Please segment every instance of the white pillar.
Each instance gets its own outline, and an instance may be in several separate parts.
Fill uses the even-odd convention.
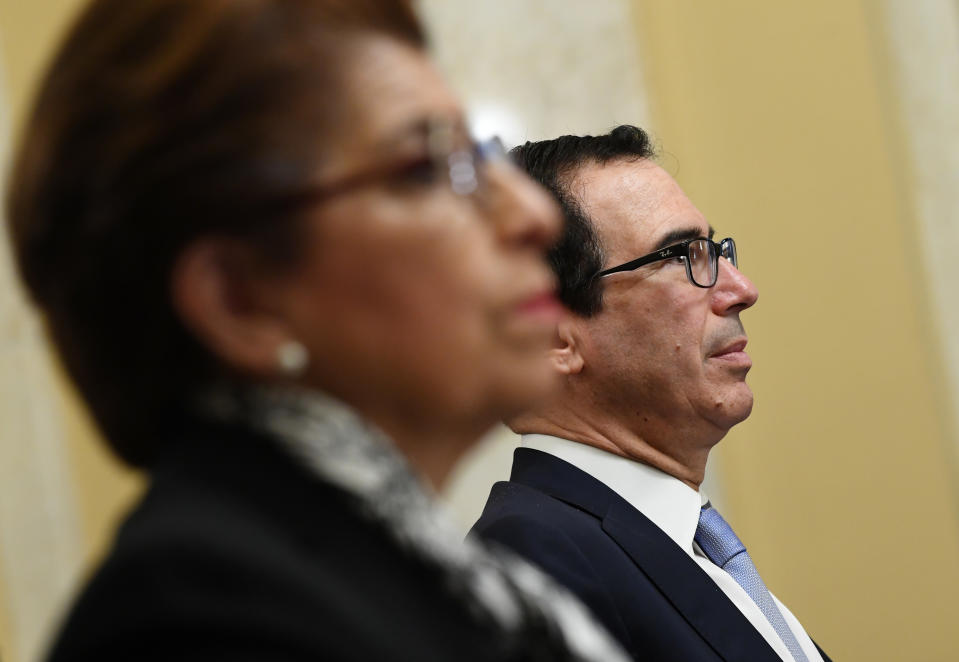
[[[419,7],[431,38],[434,54],[455,90],[465,102],[477,133],[487,133],[487,126],[500,132],[508,147],[529,140],[552,138],[563,134],[604,133],[618,124],[646,124],[648,115],[630,0],[483,0],[420,0]]]
[[[59,608],[78,580],[82,555],[78,518],[69,471],[61,404],[53,382],[47,347],[36,315],[28,308],[13,272],[5,229],[0,235],[0,571],[3,575],[14,641],[2,643],[2,660],[34,660],[42,653]],[[9,156],[9,115],[0,78],[0,177],[6,182],[5,166]]]
[[[917,252],[914,261],[928,284],[928,301],[936,328],[926,330],[930,341],[938,345],[945,362],[940,371],[943,407],[951,418],[946,423],[953,439],[956,462],[959,467],[959,258],[959,94],[959,4],[954,0],[882,0],[882,26],[887,36],[892,85],[890,102],[898,113],[905,141],[905,163],[899,172],[913,180],[904,183],[914,191],[913,208],[905,213],[916,218],[918,230],[917,246],[904,246]]]

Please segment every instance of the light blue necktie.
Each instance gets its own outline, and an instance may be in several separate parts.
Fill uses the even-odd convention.
[[[792,655],[796,662],[809,662],[759,574],[745,547],[721,515],[708,503],[702,507],[695,538],[696,542],[710,560],[731,575],[755,603],[773,627]]]

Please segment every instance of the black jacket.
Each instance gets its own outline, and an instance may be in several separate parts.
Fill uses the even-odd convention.
[[[435,569],[403,552],[383,530],[358,515],[351,496],[320,481],[267,440],[233,430],[193,427],[179,435],[152,469],[150,490],[119,530],[114,547],[69,614],[49,656],[50,662],[129,661],[265,662],[486,660],[527,659],[505,655],[502,638],[470,617],[465,606],[446,593]]]

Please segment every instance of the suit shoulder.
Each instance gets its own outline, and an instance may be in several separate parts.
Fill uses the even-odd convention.
[[[543,534],[550,529],[563,533],[568,537],[574,538],[578,535],[592,535],[601,525],[601,521],[593,514],[535,488],[517,482],[499,482],[494,485],[480,518],[473,527],[472,532],[485,537],[492,532],[513,527],[531,527]]]
[[[537,566],[579,597],[597,617],[628,649],[631,645],[629,631],[622,619],[616,591],[617,581],[610,576],[609,568],[621,568],[624,562],[622,551],[602,530],[602,522],[592,514],[526,485],[515,483],[499,483],[494,486],[483,514],[469,534],[480,538],[488,544],[505,548]]]

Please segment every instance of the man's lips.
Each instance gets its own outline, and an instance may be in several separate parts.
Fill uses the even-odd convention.
[[[747,353],[744,351],[748,341],[744,338],[735,341],[726,346],[722,349],[708,356],[708,358],[719,360],[733,364],[751,366],[751,360]]]

